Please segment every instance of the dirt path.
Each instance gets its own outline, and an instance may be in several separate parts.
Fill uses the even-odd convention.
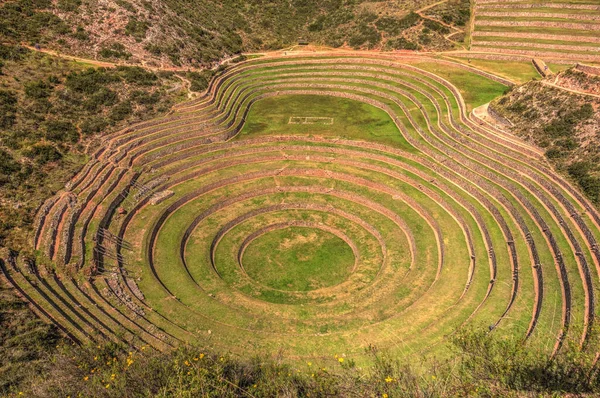
[[[191,82],[187,79],[184,77],[179,75],[175,75],[176,77],[182,81],[184,87],[188,93],[187,97],[189,98],[187,99],[192,99],[199,95],[199,93],[191,90]]]
[[[24,47],[36,52],[39,52],[57,57],[70,60],[76,62],[93,65],[97,67],[114,68],[120,66],[138,66],[149,70],[158,71],[186,72],[191,71],[202,71],[206,69],[190,67],[168,67],[162,66],[158,67],[154,66],[149,66],[144,63],[118,63],[106,61],[100,61],[93,59],[79,57],[66,54],[54,50],[42,48],[38,49],[32,46],[21,44]],[[229,62],[232,58],[222,59],[214,69],[226,62]]]
[[[546,81],[541,80],[542,84],[562,90],[570,92],[575,94],[592,97],[596,98],[600,98],[600,95],[596,94],[589,93],[572,89],[571,89]]]
[[[60,58],[71,60],[77,62],[94,65],[98,67],[113,68],[120,65],[115,63],[104,61],[98,61],[98,60],[82,58],[61,53],[57,51],[43,48],[37,49],[35,47],[23,44],[21,46],[33,51],[42,53],[54,56]]]
[[[442,0],[432,4],[431,4],[415,11],[416,13],[420,13],[436,6],[447,2],[449,0]]]

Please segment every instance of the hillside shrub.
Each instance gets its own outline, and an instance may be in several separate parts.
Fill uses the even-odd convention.
[[[52,86],[47,82],[40,80],[29,82],[25,84],[25,93],[27,97],[34,99],[41,99],[50,97],[52,90]]]
[[[134,17],[131,17],[125,27],[125,32],[126,34],[134,37],[137,41],[141,41],[146,35],[146,30],[150,27],[149,23],[145,21],[141,21]]]
[[[109,117],[113,122],[117,122],[122,120],[129,116],[133,111],[132,107],[131,102],[127,101],[123,101],[112,108],[112,110]]]
[[[136,8],[129,2],[125,0],[115,0],[115,2],[116,4],[130,12],[134,13],[136,12]]]
[[[427,19],[422,22],[424,26],[432,31],[437,32],[441,34],[446,34],[450,32],[450,29],[442,24],[438,22],[431,20]]]
[[[5,150],[0,148],[0,174],[5,176],[9,176],[13,173],[17,171],[21,168],[19,163],[15,161],[15,160],[11,154]]]
[[[62,157],[62,155],[53,145],[41,143],[33,146],[27,150],[23,151],[23,155],[33,160],[40,165],[44,165],[50,162],[54,162],[60,160]]]
[[[79,93],[92,94],[98,91],[108,84],[119,80],[118,76],[111,75],[105,68],[90,68],[80,72],[72,72],[68,74],[65,83],[68,88]]]
[[[161,94],[158,92],[151,93],[141,90],[136,90],[131,93],[130,99],[135,102],[139,104],[146,105],[153,105],[159,102]]]
[[[104,130],[108,127],[109,123],[104,117],[91,117],[86,119],[81,123],[80,127],[82,134],[87,135],[98,133],[102,132]]]
[[[6,129],[11,127],[14,123],[16,119],[17,105],[18,102],[16,94],[14,92],[6,90],[0,90],[0,128]]]
[[[82,26],[77,26],[76,30],[75,31],[72,35],[75,39],[82,41],[88,41],[89,39],[89,35]]]
[[[58,0],[57,5],[59,9],[60,10],[64,12],[76,12],[82,3],[82,1],[80,0]]]
[[[594,113],[593,107],[589,104],[584,104],[582,107],[574,110],[562,110],[553,121],[544,127],[544,132],[550,136],[555,138],[572,136],[574,134],[576,125],[581,122],[586,120],[592,117]]]
[[[379,34],[378,30],[371,26],[363,23],[363,24],[358,25],[357,30],[348,40],[348,44],[353,48],[357,48],[365,44],[369,47],[375,46],[381,39],[380,32]]]
[[[118,66],[116,69],[118,76],[122,77],[127,83],[140,85],[143,86],[151,86],[157,82],[158,78],[154,72],[146,70],[140,67]]]
[[[402,50],[419,50],[420,47],[419,44],[406,39],[403,37],[398,37],[400,38],[389,40],[386,44],[386,46],[391,49]]]
[[[44,127],[45,129],[45,136],[47,140],[52,141],[58,143],[64,142],[75,143],[79,141],[79,135],[77,130],[75,126],[70,121],[62,120],[53,120],[45,123]]]
[[[131,57],[131,53],[126,50],[125,46],[120,43],[113,43],[107,47],[103,47],[98,53],[101,57],[106,58],[111,58],[128,59]]]
[[[190,80],[191,84],[190,90],[200,92],[205,90],[208,86],[209,82],[213,75],[212,71],[207,70],[202,72],[187,72],[186,77]]]

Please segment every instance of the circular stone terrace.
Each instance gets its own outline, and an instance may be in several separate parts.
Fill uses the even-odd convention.
[[[39,314],[55,323],[76,342],[113,340],[163,350],[181,344],[201,344],[242,355],[282,351],[291,358],[330,358],[343,354],[360,362],[369,345],[407,356],[445,352],[443,342],[463,325],[483,326],[501,334],[515,335],[553,355],[569,340],[594,351],[591,335],[595,320],[600,258],[597,242],[600,236],[598,212],[580,193],[545,164],[538,150],[471,115],[458,87],[409,59],[395,60],[370,55],[366,57],[328,56],[269,58],[243,62],[216,77],[203,97],[178,105],[172,114],[111,134],[66,188],[47,200],[38,213],[33,243],[39,254],[36,261],[11,255],[3,265],[4,276],[34,305]],[[502,79],[445,61],[438,61],[475,79]]]

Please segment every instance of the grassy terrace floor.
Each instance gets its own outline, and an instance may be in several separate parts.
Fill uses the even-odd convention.
[[[4,273],[78,340],[126,339],[136,346],[149,345],[159,349],[186,343],[207,345],[245,357],[257,352],[282,352],[290,359],[315,358],[328,362],[341,354],[362,364],[366,348],[374,345],[402,356],[446,355],[445,340],[463,325],[483,326],[501,334],[516,336],[552,355],[567,341],[584,345],[586,350],[597,350],[590,332],[595,322],[600,255],[595,246],[600,234],[598,212],[572,187],[545,166],[534,148],[471,117],[470,110],[502,94],[508,87],[466,67],[443,60],[408,59],[404,62],[367,58],[332,56],[264,58],[241,63],[216,77],[205,96],[177,107],[174,113],[110,136],[69,186],[44,205],[37,220],[37,273],[29,273],[23,258],[7,262]],[[505,76],[524,80],[531,72],[525,64],[509,64]],[[494,73],[497,68],[483,60],[471,64]],[[71,242],[55,251],[57,243]]]

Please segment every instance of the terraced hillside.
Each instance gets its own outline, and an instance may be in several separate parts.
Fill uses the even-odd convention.
[[[600,4],[594,0],[564,1],[560,0],[540,1],[512,0],[475,0],[474,15],[474,29],[472,35],[471,50],[507,54],[523,55],[548,59],[570,59],[582,61],[600,61]]]
[[[32,245],[38,250],[36,260],[11,253],[1,265],[5,279],[30,301],[39,314],[55,323],[75,341],[121,341],[136,347],[151,346],[157,349],[198,342],[243,355],[281,350],[290,358],[351,358],[360,363],[368,347],[382,348],[407,356],[441,352],[444,340],[462,325],[484,325],[497,333],[519,336],[551,355],[569,341],[595,352],[596,297],[600,270],[600,214],[579,192],[547,166],[538,150],[471,115],[458,87],[428,70],[431,65],[464,71],[469,67],[441,61],[405,58],[401,61],[373,55],[366,57],[336,56],[274,57],[243,62],[213,80],[205,96],[177,107],[172,115],[136,125],[108,137],[89,162],[62,191],[47,200],[38,213]],[[469,70],[468,80],[498,85],[504,80]],[[365,124],[365,133],[344,127],[346,114]]]

